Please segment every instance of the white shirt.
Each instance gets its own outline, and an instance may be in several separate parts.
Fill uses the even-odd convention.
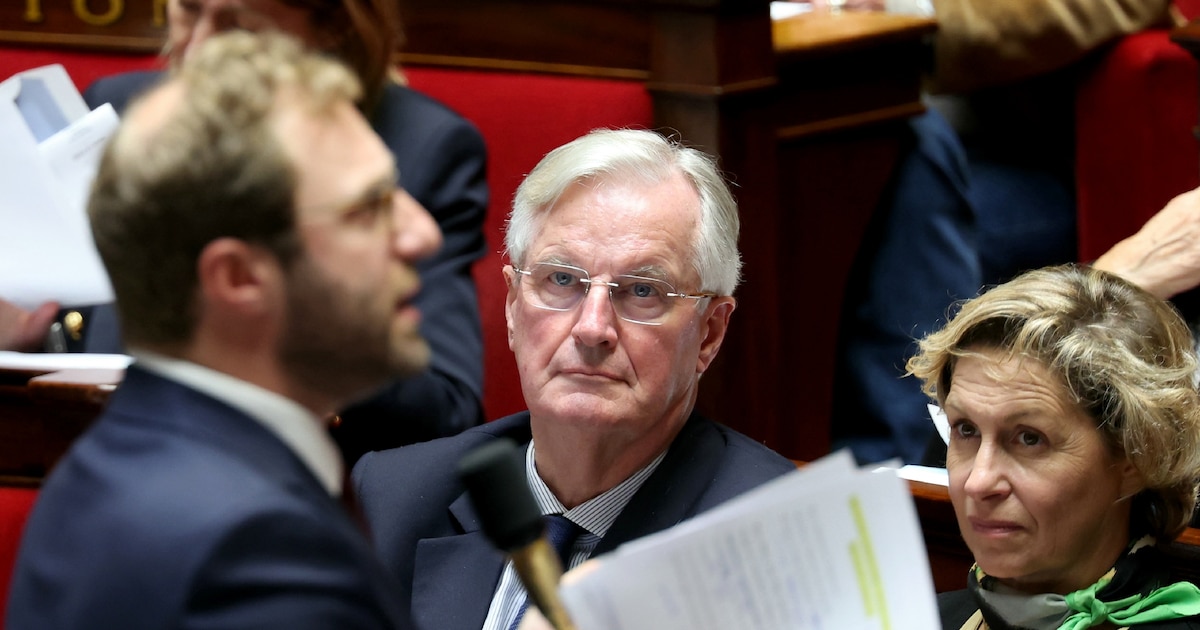
[[[572,546],[567,569],[577,566],[588,558],[631,499],[662,461],[666,453],[662,452],[647,465],[616,486],[568,511],[556,498],[536,471],[534,446],[531,441],[526,452],[526,476],[531,490],[543,515],[561,514],[583,530]],[[511,561],[507,561],[483,625],[483,630],[508,630],[527,597]]]
[[[344,472],[344,465],[338,449],[328,432],[322,419],[294,401],[253,384],[195,363],[146,351],[133,351],[133,355],[140,366],[148,371],[198,391],[237,409],[260,423],[292,450],[333,497],[341,495]]]

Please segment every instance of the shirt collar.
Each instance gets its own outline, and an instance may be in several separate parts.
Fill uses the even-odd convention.
[[[535,448],[532,440],[527,447],[526,458],[526,473],[528,484],[543,515],[560,514],[590,533],[602,538],[607,532],[637,491],[665,458],[666,450],[658,454],[652,461],[619,484],[595,497],[571,509],[567,510],[549,488],[537,472],[535,464]]]
[[[237,409],[261,424],[292,450],[332,496],[341,495],[344,467],[339,450],[327,431],[322,419],[294,401],[246,381],[192,362],[147,351],[139,350],[132,353],[140,366],[148,371],[179,383],[209,396]]]

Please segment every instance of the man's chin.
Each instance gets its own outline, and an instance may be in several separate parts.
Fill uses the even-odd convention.
[[[581,391],[577,389],[557,392],[551,388],[544,392],[541,397],[544,402],[541,406],[550,414],[562,418],[569,418],[573,420],[604,424],[619,420],[627,415],[628,408],[614,392]]]
[[[392,342],[389,360],[392,376],[400,378],[408,378],[424,372],[429,366],[432,354],[427,342],[422,338],[418,337],[414,339],[410,338],[399,342]]]

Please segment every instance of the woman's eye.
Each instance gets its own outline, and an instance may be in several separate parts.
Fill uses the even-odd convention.
[[[1028,431],[1023,431],[1019,433],[1018,438],[1021,444],[1025,446],[1036,446],[1042,443],[1042,437],[1036,433]]]
[[[972,423],[965,421],[958,421],[951,425],[953,433],[962,438],[969,438],[974,437],[978,434],[978,430]]]

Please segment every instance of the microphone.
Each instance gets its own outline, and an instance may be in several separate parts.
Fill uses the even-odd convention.
[[[458,473],[478,513],[483,531],[496,547],[508,554],[529,598],[556,630],[576,630],[558,596],[557,586],[562,574],[561,564],[556,553],[545,537],[545,528],[541,513],[527,483],[523,459],[515,442],[506,438],[500,438],[473,450],[461,459],[458,466]]]

